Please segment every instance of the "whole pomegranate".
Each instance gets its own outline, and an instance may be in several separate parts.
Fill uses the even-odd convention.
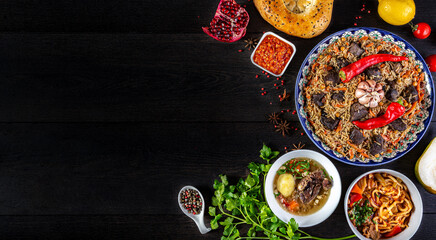
[[[246,10],[238,4],[233,0],[221,0],[219,4],[214,17],[211,22],[209,27],[202,27],[203,31],[210,36],[219,41],[226,42],[232,42],[236,41],[240,39],[245,35],[247,26],[249,21],[249,16]]]

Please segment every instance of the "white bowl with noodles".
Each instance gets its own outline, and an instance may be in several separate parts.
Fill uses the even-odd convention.
[[[391,175],[402,180],[407,187],[409,191],[411,199],[414,205],[414,209],[410,217],[408,227],[403,230],[403,231],[392,237],[386,238],[381,239],[397,240],[410,239],[416,233],[420,226],[423,214],[423,205],[421,196],[418,190],[414,184],[409,178],[402,174],[396,171],[388,169],[379,169],[377,170],[373,170],[365,173],[356,178],[350,185],[345,195],[344,200],[344,208],[347,221],[349,226],[353,232],[359,239],[366,240],[371,240],[361,234],[358,229],[354,226],[350,219],[348,215],[348,200],[351,190],[356,183],[362,178],[372,173],[386,173]]]
[[[275,161],[268,172],[265,183],[265,194],[267,202],[273,213],[281,220],[287,224],[291,218],[294,218],[300,227],[310,227],[319,224],[329,217],[334,211],[338,205],[341,195],[341,181],[339,173],[333,163],[325,156],[317,152],[310,150],[297,150],[285,154]],[[292,214],[281,207],[274,194],[274,179],[277,172],[282,165],[293,158],[308,158],[314,160],[321,165],[332,179],[332,187],[328,198],[325,204],[317,211],[311,214],[303,216]]]

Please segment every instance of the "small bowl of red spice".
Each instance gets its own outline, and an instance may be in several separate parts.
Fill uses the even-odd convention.
[[[253,64],[272,75],[278,77],[282,76],[292,59],[295,54],[296,50],[295,46],[290,42],[272,32],[266,32],[262,37],[259,42],[257,46],[254,50],[251,56],[251,60]]]

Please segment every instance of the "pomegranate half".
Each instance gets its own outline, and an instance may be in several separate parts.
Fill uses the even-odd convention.
[[[204,27],[202,28],[205,33],[217,40],[223,42],[232,42],[236,41],[240,39],[245,35],[247,26],[249,21],[249,16],[246,10],[238,4],[233,0],[221,0],[219,4],[214,17],[211,22],[209,27]]]

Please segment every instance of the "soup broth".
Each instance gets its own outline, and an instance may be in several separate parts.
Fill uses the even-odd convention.
[[[293,214],[303,216],[313,214],[322,208],[327,201],[332,184],[332,180],[324,168],[319,163],[312,159],[306,158],[295,158],[288,161],[280,167],[276,174],[274,181],[274,193],[277,200],[283,209]]]

